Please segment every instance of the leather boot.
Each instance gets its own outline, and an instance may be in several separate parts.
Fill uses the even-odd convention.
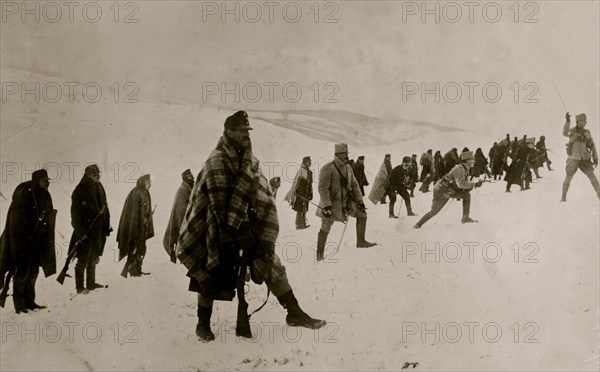
[[[324,230],[320,230],[318,234],[317,250],[316,255],[316,261],[320,261],[324,259],[324,250],[328,234],[329,233],[322,231]]]
[[[286,321],[287,325],[291,326],[295,326],[307,328],[312,329],[318,329],[322,327],[326,324],[326,321],[324,320],[315,319],[306,314],[299,306],[298,302],[294,295],[292,289],[284,294],[278,297],[280,303],[287,311]]]
[[[376,243],[372,243],[365,240],[366,227],[366,223],[367,219],[365,218],[357,218],[356,226],[357,236],[357,242],[356,247],[359,248],[368,248],[376,245]]]
[[[24,295],[25,287],[25,282],[26,278],[19,278],[15,276],[13,279],[13,302],[16,314],[23,313],[29,313],[25,305]]]
[[[105,288],[105,286],[101,284],[96,283],[95,278],[96,265],[89,263],[87,267],[86,276],[86,280],[87,288],[89,291],[100,288]]]
[[[196,334],[202,342],[208,342],[214,340],[215,336],[211,330],[210,325],[210,320],[212,313],[212,306],[207,308],[207,307],[198,306],[197,313],[198,318],[198,322],[195,330]]]
[[[30,268],[24,289],[24,301],[26,309],[30,310],[45,309],[47,306],[40,305],[35,303],[35,299],[36,295],[35,290],[35,285],[39,272],[39,267],[35,265]]]
[[[89,290],[84,287],[84,277],[85,265],[78,261],[76,265],[75,266],[75,278],[76,290],[78,294],[85,294],[89,293]]]
[[[394,214],[394,209],[395,203],[394,201],[390,201],[389,206],[389,218],[397,218],[399,217]]]

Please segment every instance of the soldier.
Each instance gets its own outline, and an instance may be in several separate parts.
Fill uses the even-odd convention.
[[[120,260],[127,256],[127,270],[130,275],[137,277],[150,274],[142,271],[142,265],[146,252],[146,240],[154,237],[151,197],[149,191],[151,184],[151,178],[149,173],[138,178],[136,185],[130,192],[126,198],[120,220],[117,236],[117,240],[120,252],[119,259]]]
[[[444,159],[442,156],[440,151],[439,150],[435,152],[434,159],[434,183],[436,182],[444,176],[446,172],[445,171],[445,166]]]
[[[485,174],[489,178],[491,178],[490,172],[489,172],[487,164],[488,164],[488,159],[486,159],[481,148],[477,148],[475,155],[475,163],[472,169],[471,180],[475,177],[479,177],[480,175]]]
[[[493,174],[494,164],[495,153],[496,151],[498,146],[498,142],[494,142],[488,153],[489,162],[490,168]]]
[[[359,185],[360,190],[363,196],[365,196],[364,186],[368,186],[369,184],[365,174],[364,167],[364,156],[359,156],[354,166],[353,167],[353,171]]]
[[[437,182],[434,188],[432,206],[430,211],[421,218],[413,228],[417,229],[421,228],[423,224],[438,213],[446,204],[450,198],[462,199],[463,210],[462,223],[473,223],[477,221],[470,218],[470,192],[473,188],[480,187],[484,181],[479,181],[475,183],[468,181],[468,175],[469,171],[473,166],[475,161],[473,153],[470,151],[460,154],[461,163],[453,167],[441,180]]]
[[[110,217],[104,188],[100,182],[101,172],[97,164],[93,164],[86,167],[82,179],[73,192],[71,198],[71,224],[74,230],[70,242],[69,251],[76,249],[77,262],[75,266],[75,278],[76,290],[78,294],[86,294],[92,290],[106,287],[96,282],[96,266],[103,253],[107,236],[109,236],[112,229],[110,225]],[[76,246],[78,239],[80,244]],[[84,287],[84,276],[86,282]]]
[[[179,230],[184,217],[188,202],[194,182],[194,176],[189,168],[182,173],[182,182],[176,194],[173,204],[168,224],[163,239],[163,245],[170,258],[171,262],[176,263],[176,251],[175,249],[179,235]]]
[[[539,153],[538,156],[540,156],[540,163],[542,167],[544,163],[545,162],[549,171],[554,171],[551,167],[552,162],[549,160],[545,141],[545,137],[546,136],[542,135],[536,145],[536,147]]]
[[[391,162],[391,154],[385,154],[384,158],[384,162],[380,168],[380,173],[382,169],[385,173],[387,179],[387,183],[389,186],[389,178],[391,174],[393,168]],[[385,192],[381,200],[381,204],[386,204],[386,198],[390,193],[389,187],[387,188],[386,188]]]
[[[534,138],[527,138],[525,141],[525,145],[523,150],[526,154],[525,159],[525,163],[521,175],[522,181],[524,185],[524,189],[522,190],[527,190],[531,189],[530,185],[532,181],[531,169],[533,169],[537,177],[540,178],[537,171],[537,153],[534,146],[535,142]]]
[[[422,169],[420,177],[420,181],[423,182],[432,171],[433,165],[433,156],[432,149],[429,149],[429,150],[421,155],[420,162],[421,167],[422,165]]]
[[[26,313],[30,310],[43,309],[47,306],[38,305],[35,301],[35,285],[41,265],[46,277],[56,273],[56,262],[54,242],[54,227],[56,212],[53,208],[52,198],[48,191],[49,179],[46,169],[42,169],[33,172],[31,181],[27,181],[18,185],[14,192],[7,216],[5,229],[0,240],[0,279],[3,285],[3,289],[7,290],[12,275],[13,279],[13,302],[16,313]],[[3,290],[3,295],[7,294]]]
[[[279,229],[275,200],[257,160],[253,154],[249,133],[250,127],[246,112],[240,110],[225,120],[223,135],[207,160],[201,176],[194,186],[187,211],[182,226],[177,248],[177,256],[189,271],[190,283],[189,289],[198,293],[198,302],[196,334],[204,342],[216,339],[209,326],[214,300],[233,300],[240,269],[240,249],[244,249],[244,254],[247,258],[252,280],[261,285],[263,281],[287,311],[286,321],[288,325],[316,329],[326,325],[325,321],[311,318],[301,309],[288,281],[285,268],[274,251]]]
[[[320,172],[318,189],[320,197],[319,207],[316,213],[322,220],[321,228],[318,234],[317,254],[317,260],[323,260],[324,249],[330,229],[335,221],[347,223],[347,216],[356,217],[357,248],[369,248],[377,244],[368,242],[365,238],[367,219],[366,210],[358,184],[348,163],[348,148],[345,143],[335,144],[334,151],[334,159],[323,167]]]
[[[459,163],[459,156],[456,148],[453,148],[445,154],[443,158],[446,172],[450,171],[453,167]]]
[[[425,153],[423,153],[420,160],[420,164],[422,165],[422,170],[420,178],[422,184],[419,190],[424,193],[429,192],[429,184],[433,181],[434,177],[434,159],[431,148]]]
[[[419,171],[418,167],[417,156],[416,154],[412,154],[409,171],[410,171],[411,176],[410,195],[412,197],[414,197],[414,190],[416,186],[416,183],[419,182]]]
[[[600,185],[594,173],[594,169],[598,164],[598,156],[593,139],[589,130],[585,129],[587,119],[585,114],[576,115],[576,126],[570,129],[570,115],[567,111],[566,117],[566,121],[563,128],[563,135],[570,138],[567,147],[567,151],[568,157],[566,167],[566,176],[563,184],[561,202],[565,202],[570,183],[572,178],[579,168],[589,179],[597,194],[600,199]]]
[[[406,204],[407,212],[407,216],[416,216],[412,210],[410,198],[408,191],[413,183],[412,175],[410,167],[412,161],[410,157],[404,156],[401,164],[395,167],[392,172],[390,179],[390,187],[392,191],[390,195],[389,218],[398,218],[398,216],[394,215],[394,206],[396,199],[396,192],[400,195]]]
[[[528,162],[529,152],[525,146],[521,146],[517,145],[512,151],[511,155],[512,159],[510,166],[509,166],[504,179],[507,183],[505,192],[510,193],[511,186],[515,184],[519,185],[521,191],[526,190],[524,182],[528,168],[526,172],[526,167],[528,167]]]
[[[309,202],[313,197],[312,182],[313,184],[313,172],[309,169],[312,163],[311,162],[311,157],[307,156],[303,158],[301,166],[294,178],[291,188],[284,198],[296,213],[296,230],[307,229],[311,225],[307,225],[306,214],[308,210]]]
[[[274,196],[275,199],[279,188],[281,185],[281,178],[278,176],[274,177],[272,177],[269,181],[269,185]]]
[[[492,173],[494,177],[494,180],[501,179],[505,168],[509,150],[508,150],[510,142],[507,138],[499,142],[494,152],[494,157],[492,161],[493,164],[492,169]]]

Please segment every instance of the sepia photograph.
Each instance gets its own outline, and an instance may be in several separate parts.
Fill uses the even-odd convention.
[[[494,1],[308,0],[0,0],[0,371],[598,371],[600,367],[600,190],[598,162],[600,135],[600,0],[498,0]]]

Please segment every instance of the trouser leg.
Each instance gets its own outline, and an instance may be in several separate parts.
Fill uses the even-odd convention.
[[[431,210],[428,212],[417,222],[416,227],[420,227],[430,219],[434,216],[438,214],[441,209],[445,206],[449,199],[445,197],[441,196],[443,197],[434,198],[432,204]]]
[[[84,283],[84,279],[85,271],[87,267],[88,263],[88,261],[82,259],[78,259],[76,264],[75,267],[75,277],[76,291],[79,293],[85,290]]]
[[[24,293],[24,300],[26,308],[32,308],[35,303],[35,285],[37,278],[39,274],[39,267],[36,263],[32,263],[29,268],[27,278],[25,282]]]

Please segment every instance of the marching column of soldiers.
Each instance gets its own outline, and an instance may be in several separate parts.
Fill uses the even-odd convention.
[[[310,316],[301,309],[287,277],[285,268],[274,250],[280,228],[274,200],[281,181],[277,176],[267,181],[253,153],[248,116],[245,111],[239,111],[225,119],[223,135],[196,178],[189,169],[182,173],[182,182],[176,194],[162,244],[172,262],[179,260],[188,270],[189,290],[198,293],[198,322],[195,332],[204,343],[215,339],[209,324],[214,300],[232,300],[236,292],[242,304],[243,281],[251,280],[258,284],[264,283],[287,312],[287,325],[318,329],[327,323]],[[411,202],[417,182],[423,183],[418,191],[426,194],[433,183],[432,207],[413,227],[420,228],[443,208],[451,198],[463,200],[462,224],[478,222],[470,217],[470,191],[491,179],[506,181],[506,192],[511,192],[511,185],[519,185],[522,191],[530,189],[533,175],[541,179],[538,169],[545,165],[552,170],[544,135],[537,142],[525,135],[519,140],[506,133],[506,138],[493,143],[486,158],[481,147],[474,152],[465,147],[460,155],[455,147],[445,153],[428,148],[417,163],[417,155],[404,156],[400,165],[392,167],[391,154],[386,154],[367,197],[375,204],[382,203],[389,197],[389,218],[395,219],[396,194],[400,195],[408,216],[415,216]],[[13,303],[17,314],[46,308],[36,303],[35,284],[41,266],[46,277],[57,273],[54,239],[56,213],[49,190],[50,180],[45,169],[34,171],[31,180],[19,184],[14,191],[0,242],[0,272],[2,283],[0,306],[4,306],[11,279],[13,283]],[[334,144],[333,159],[320,169],[318,181],[313,179],[311,156],[304,157],[285,200],[296,213],[296,230],[309,228],[307,212],[312,203],[321,222],[317,237],[316,261],[322,261],[329,232],[335,221],[348,226],[348,216],[356,218],[356,248],[372,248],[378,243],[366,241],[367,213],[363,200],[368,182],[365,172],[364,156],[359,156],[356,162],[351,161],[347,144]],[[57,280],[62,284],[71,259],[77,258],[75,269],[75,290],[80,295],[108,286],[96,282],[96,267],[103,253],[106,240],[113,230],[99,166],[93,164],[85,168],[83,177],[72,193],[70,214],[73,231],[66,263]],[[128,194],[120,217],[116,240],[119,248],[119,260],[126,258],[123,277],[148,275],[141,268],[146,254],[146,241],[154,236],[153,209],[150,192],[151,175],[143,174]],[[565,202],[571,179],[578,169],[586,174],[600,199],[600,185],[594,173],[599,158],[584,114],[576,115],[576,127],[570,128],[570,114],[567,112],[562,134],[568,138],[566,173],[560,202]],[[319,203],[313,203],[313,185],[317,181]]]

